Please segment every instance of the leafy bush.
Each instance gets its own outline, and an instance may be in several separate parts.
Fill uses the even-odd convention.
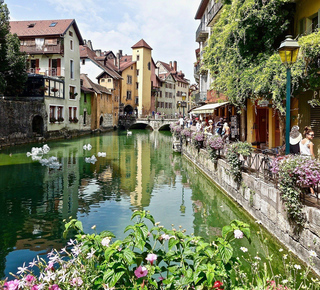
[[[17,290],[21,289],[34,290],[47,289],[51,290],[74,289],[199,289],[236,289],[240,290],[267,289],[290,289],[281,287],[280,281],[290,287],[296,285],[304,289],[316,289],[307,284],[306,278],[308,274],[309,268],[301,272],[302,282],[297,285],[297,271],[302,266],[289,263],[284,255],[287,276],[275,275],[272,268],[272,257],[268,257],[269,265],[268,269],[266,262],[262,262],[258,254],[253,258],[247,253],[248,249],[244,247],[239,248],[245,254],[241,258],[233,256],[234,252],[232,244],[245,237],[250,241],[250,230],[247,224],[234,219],[230,224],[222,228],[222,235],[214,238],[209,244],[200,237],[185,234],[185,230],[173,228],[170,230],[155,222],[153,217],[147,211],[135,211],[130,219],[136,219],[135,224],[126,226],[125,231],[129,234],[122,240],[113,240],[115,236],[109,231],[104,231],[99,234],[84,234],[81,222],[73,219],[66,224],[65,234],[72,229],[77,231],[76,239],[69,241],[68,246],[60,251],[54,250],[48,254],[48,262],[41,258],[34,259],[28,266],[19,267],[14,281],[2,281],[3,289]],[[251,265],[251,273],[245,273],[244,263]],[[34,268],[39,268],[40,274],[35,274]],[[310,257],[316,256],[315,252],[310,251]]]

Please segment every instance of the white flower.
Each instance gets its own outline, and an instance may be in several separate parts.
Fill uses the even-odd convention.
[[[70,246],[73,245],[75,245],[75,240],[70,239],[70,241],[66,243]]]
[[[283,259],[287,260],[285,259],[287,259],[287,255],[285,255],[287,254],[283,255]]]
[[[18,268],[17,274],[23,274],[25,271],[26,273],[27,267],[25,267],[25,262],[22,267],[18,267]]]
[[[90,228],[94,230],[95,228],[96,230],[96,225],[94,225]]]
[[[76,245],[77,246],[74,246],[71,250],[74,255],[77,256],[81,253],[81,251],[80,247]]]
[[[262,259],[258,256],[254,257],[256,260],[260,260]]]
[[[298,270],[301,269],[301,266],[296,264],[295,263],[294,268]]]
[[[162,233],[161,238],[165,240],[169,240],[170,238],[171,237],[167,234],[163,234]]]
[[[242,247],[239,249],[243,252],[248,252],[248,249],[246,247]]]
[[[243,232],[242,231],[237,229],[238,230],[234,230],[234,237],[237,239],[242,239],[243,237]]]
[[[285,284],[289,281],[287,280],[283,280],[282,283]]]
[[[91,259],[96,251],[96,249],[95,251],[92,247],[91,249],[91,252],[89,253],[87,253],[87,259]]]
[[[29,267],[31,268],[35,266],[36,266],[37,262],[34,258],[33,261],[29,263]]]
[[[280,247],[279,252],[282,252],[284,250],[281,248]]]
[[[110,237],[105,237],[101,242],[102,245],[106,247],[108,247],[110,243],[111,240]]]
[[[313,257],[317,257],[317,255],[315,251],[311,250],[312,251],[309,251],[310,256]]]

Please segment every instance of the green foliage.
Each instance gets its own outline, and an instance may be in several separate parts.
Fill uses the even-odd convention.
[[[9,11],[6,4],[0,3],[0,94],[13,95],[15,96],[22,92],[25,83],[27,79],[26,66],[26,55],[20,52],[20,42],[17,36],[10,33],[9,24]]]
[[[247,254],[248,249],[244,247],[239,248],[246,255],[241,257],[234,257],[234,247],[237,240],[244,238],[250,241],[250,230],[248,224],[238,220],[233,220],[229,225],[222,227],[222,235],[216,237],[209,243],[200,237],[185,234],[185,230],[168,229],[155,222],[153,216],[145,211],[135,211],[132,215],[133,224],[125,228],[127,235],[123,240],[113,240],[115,236],[109,231],[104,231],[99,234],[84,234],[81,222],[74,219],[65,224],[66,232],[74,230],[78,233],[75,240],[69,240],[68,247],[60,251],[54,250],[48,254],[49,262],[41,258],[34,260],[29,267],[19,267],[18,275],[13,275],[16,279],[12,281],[2,281],[0,284],[10,289],[26,289],[30,290],[39,289],[136,289],[239,289],[247,290],[262,289],[288,289],[286,288],[269,288],[270,283],[280,286],[279,277],[283,281],[287,278],[289,289],[298,289],[291,286],[298,286],[302,289],[318,289],[318,280],[311,284],[306,281],[309,269],[301,271],[302,283],[297,284],[297,269],[301,269],[301,265],[294,265],[285,260],[286,274],[273,276],[272,257],[268,257],[269,267],[261,259],[258,255],[254,258]],[[251,265],[251,273],[244,272],[244,264]],[[40,275],[35,275],[33,267],[39,268]],[[310,250],[310,256],[315,257],[315,253]]]
[[[229,147],[227,151],[226,158],[230,167],[230,172],[236,182],[240,184],[242,180],[242,176],[241,172],[242,162],[239,157],[242,156],[245,158],[249,156],[253,151],[251,144],[247,142],[243,142],[239,141],[239,142],[232,143]]]
[[[222,92],[228,96],[230,102],[239,107],[244,107],[248,98],[255,100],[262,99],[272,100],[272,104],[281,114],[285,112],[284,102],[286,91],[286,69],[281,62],[277,49],[287,33],[294,11],[294,5],[288,0],[225,0],[220,18],[212,28],[212,33],[204,57],[204,61],[207,68],[214,73],[213,89]],[[320,79],[318,74],[319,68],[318,60],[319,56],[320,33],[316,32],[309,35],[300,37],[299,42],[301,50],[298,60],[292,68],[292,85],[294,93],[308,89],[314,89],[320,86]],[[317,100],[313,100],[313,104],[317,104]]]

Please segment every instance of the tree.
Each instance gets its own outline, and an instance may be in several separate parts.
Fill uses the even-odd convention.
[[[20,52],[20,42],[18,36],[10,34],[9,11],[7,5],[0,1],[0,94],[12,95],[17,96],[23,89],[25,83],[27,79],[26,66],[26,55]]]

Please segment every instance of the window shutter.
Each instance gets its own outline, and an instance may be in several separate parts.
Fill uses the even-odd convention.
[[[61,59],[57,59],[57,76],[60,76],[61,74]]]

